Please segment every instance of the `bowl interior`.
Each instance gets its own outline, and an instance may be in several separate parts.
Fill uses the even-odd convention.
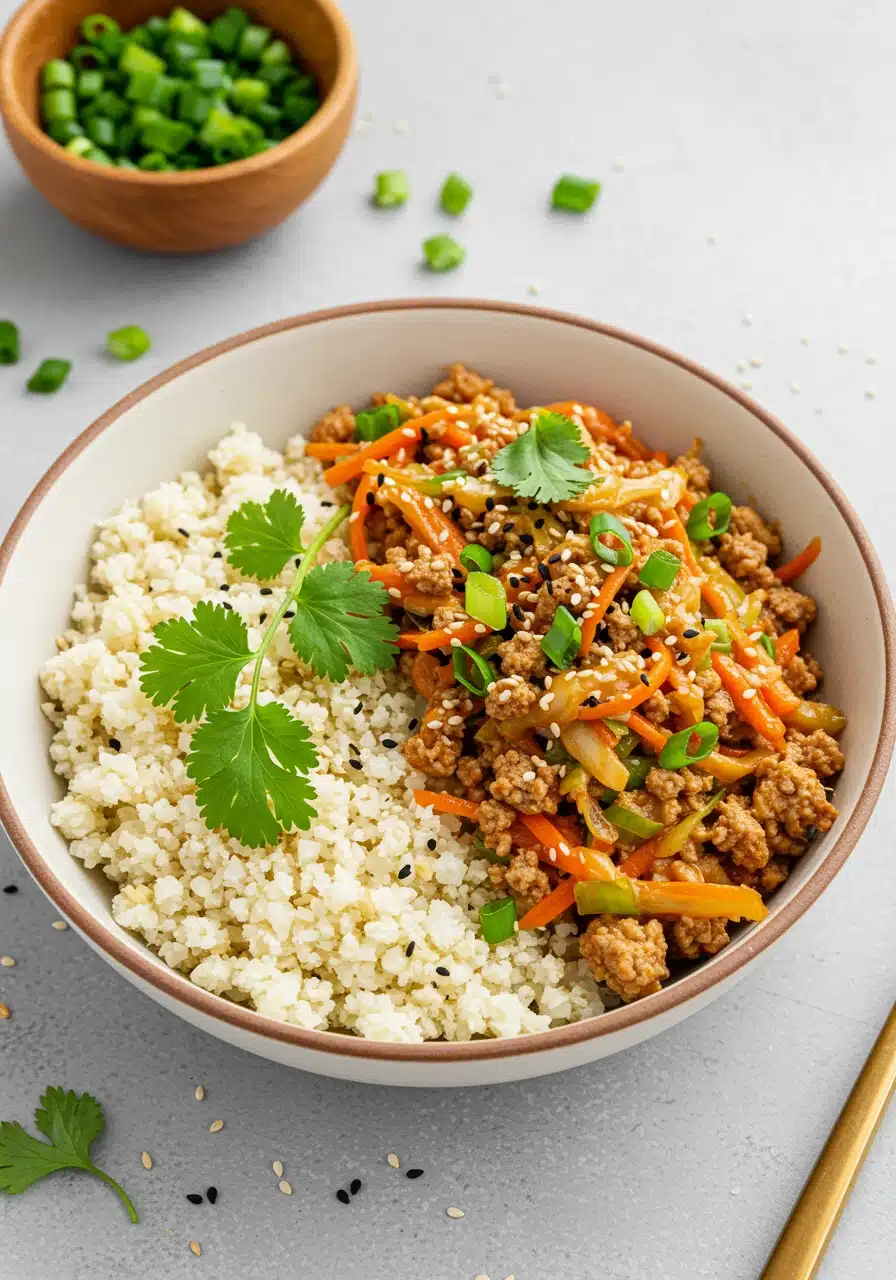
[[[621,334],[525,309],[397,303],[281,323],[247,340],[226,344],[210,360],[199,356],[173,378],[165,375],[108,414],[54,471],[37,506],[19,526],[0,585],[0,617],[16,621],[0,630],[0,705],[4,710],[0,770],[19,824],[59,882],[132,952],[146,953],[142,943],[116,926],[108,910],[111,887],[102,875],[88,875],[49,822],[49,807],[62,790],[48,763],[49,726],[41,712],[36,670],[54,651],[54,636],[66,627],[74,583],[84,582],[94,521],[183,470],[201,466],[205,452],[233,422],[243,422],[277,448],[336,403],[364,404],[374,390],[423,391],[431,386],[447,363],[458,359],[511,387],[522,404],[574,398],[598,404],[619,418],[631,418],[640,437],[675,456],[699,434],[717,486],[783,520],[787,551],[793,552],[820,532],[825,552],[805,577],[805,587],[822,601],[810,648],[826,669],[825,698],[845,708],[851,720],[843,740],[848,762],[836,792],[841,818],[804,859],[770,906],[773,920],[813,875],[829,876],[822,864],[859,803],[876,758],[888,704],[887,669],[889,606],[882,582],[877,593],[858,541],[841,507],[808,463],[737,395],[666,355]],[[711,969],[735,949],[752,949],[758,926],[750,926],[706,968]]]

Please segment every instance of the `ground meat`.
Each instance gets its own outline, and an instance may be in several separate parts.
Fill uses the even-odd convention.
[[[403,745],[402,751],[411,766],[431,776],[440,777],[451,777],[455,772],[462,753],[465,723],[473,712],[474,704],[469,695],[454,686],[439,693],[429,707],[437,713],[424,722],[418,733],[408,738]]]
[[[717,812],[718,816],[710,829],[710,839],[717,849],[728,854],[734,863],[749,870],[758,870],[768,863],[770,854],[763,828],[750,812],[745,801],[733,796],[718,805]]]
[[[534,850],[526,849],[514,854],[508,867],[491,867],[488,874],[493,884],[502,884],[513,896],[519,917],[523,915],[543,899],[551,890],[551,883],[546,873],[539,865],[538,857]]]
[[[485,801],[486,793],[483,783],[485,770],[479,757],[473,756],[462,756],[458,762],[456,770],[456,775],[464,790],[467,799],[476,802]]]
[[[763,897],[772,893],[786,881],[793,863],[781,857],[772,857],[765,866],[755,871],[734,865],[730,866],[731,882],[756,889]]]
[[[676,950],[685,958],[695,960],[702,955],[714,955],[724,947],[729,941],[725,920],[721,918],[696,919],[683,915],[675,921],[671,928],[672,937]]]
[[[752,813],[764,828],[771,853],[800,854],[808,837],[808,828],[829,831],[838,812],[828,801],[821,783],[813,772],[797,764],[791,759],[774,757],[762,761],[755,772],[758,780],[752,799]]]
[[[604,915],[592,921],[580,941],[580,951],[598,982],[604,982],[626,1002],[657,992],[669,974],[665,961],[667,946],[662,926],[658,920],[649,920],[643,923],[633,918]]]
[[[315,426],[310,433],[310,440],[314,442],[327,443],[343,443],[354,439],[355,429],[355,417],[349,405],[341,405],[327,412]]]
[[[774,586],[767,593],[766,608],[773,618],[779,634],[795,626],[801,633],[815,620],[817,613],[816,601],[811,597],[786,586]]]
[[[496,387],[493,381],[467,368],[461,363],[454,363],[449,368],[448,375],[433,387],[433,395],[455,403],[471,403],[477,396],[487,395],[496,401],[500,413],[505,416],[510,416],[517,409],[513,394],[507,389]]]
[[[670,700],[659,690],[639,706],[639,712],[652,723],[656,725],[663,725],[670,715]]]
[[[674,459],[674,465],[684,470],[686,474],[689,488],[699,499],[709,494],[711,485],[711,475],[709,469],[700,461],[699,454],[703,443],[697,438],[687,452]]]
[[[766,544],[756,538],[749,532],[737,534],[726,532],[715,541],[718,558],[723,567],[748,590],[771,587],[776,582],[773,573],[767,566],[768,548]]]
[[[724,743],[736,743],[752,738],[752,732],[749,726],[737,715],[733,701],[729,694],[721,688],[720,680],[718,690],[705,697],[705,718],[718,726],[720,739]],[[703,673],[697,678],[699,682],[709,672]]]
[[[536,687],[525,682],[521,676],[510,676],[501,678],[492,684],[485,703],[486,714],[494,720],[513,719],[525,715],[532,707],[541,695],[541,691]]]
[[[773,525],[767,523],[752,507],[734,506],[731,513],[729,531],[736,535],[748,534],[765,546],[770,556],[776,556],[781,553],[782,543],[777,522]]]
[[[459,603],[442,606],[434,612],[432,625],[434,630],[441,630],[453,623],[460,622],[465,623],[472,620]]]
[[[539,592],[533,620],[534,630],[545,632],[549,628],[558,606],[562,604],[575,616],[579,616],[593,599],[590,587],[600,585],[604,578],[591,564],[581,565],[568,562],[555,566],[559,571],[552,581],[552,589],[549,595],[546,584]]]
[[[787,733],[787,756],[796,763],[814,772],[820,777],[829,777],[842,771],[845,763],[845,758],[836,740],[821,729],[807,735],[794,731]]]
[[[406,577],[410,585],[421,594],[437,596],[450,594],[454,586],[451,558],[445,554],[434,555],[430,547],[421,544],[417,549],[416,558],[411,558],[403,546],[389,548],[386,554],[386,560],[397,567]]]
[[[559,799],[555,769],[536,757],[532,757],[514,748],[510,748],[495,758],[492,764],[495,777],[489,788],[492,796],[525,814],[556,813]]]
[[[525,678],[543,678],[547,673],[547,660],[541,648],[542,635],[526,632],[518,632],[510,639],[498,646],[497,653],[501,661],[502,672],[506,675],[519,675]]]
[[[412,539],[411,530],[398,509],[381,496],[379,491],[377,495],[377,507],[372,514],[376,517],[370,521],[371,533],[374,540],[381,543],[385,556],[392,548],[399,548],[407,554],[413,554],[410,548],[418,545],[416,539]]]
[[[712,789],[714,779],[706,773],[699,773],[689,768],[674,771],[654,767],[647,775],[645,786],[646,792],[661,802],[661,819],[665,825],[672,825],[688,814],[704,807],[706,793]]]
[[[610,647],[616,652],[621,652],[627,649],[639,650],[643,643],[641,634],[628,615],[617,606],[613,606],[607,613],[605,619]]]
[[[484,799],[479,806],[478,822],[484,843],[500,857],[506,857],[510,854],[512,846],[509,830],[516,818],[516,813],[510,806],[491,799]]]
[[[687,860],[677,858],[661,859],[653,864],[652,873],[652,879],[658,881],[665,881],[699,883],[704,883],[704,877],[694,858]]]
[[[797,654],[783,670],[783,679],[792,692],[800,696],[816,691],[823,674],[820,664],[811,656]]]

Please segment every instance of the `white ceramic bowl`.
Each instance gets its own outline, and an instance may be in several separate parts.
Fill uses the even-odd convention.
[[[500,303],[414,300],[368,304],[281,321],[210,348],[152,380],[89,427],[57,461],[29,497],[0,550],[0,617],[16,621],[0,630],[0,817],[29,870],[60,911],[94,948],[135,985],[187,1021],[266,1058],[323,1074],[374,1083],[423,1086],[492,1083],[545,1074],[594,1060],[657,1034],[716,998],[806,910],[842,865],[865,825],[882,785],[894,742],[894,613],[880,566],[860,522],[831,478],[786,428],[733,388],[691,363],[642,339],[574,317]],[[700,434],[717,484],[743,500],[752,494],[767,513],[787,512],[786,545],[793,551],[818,532],[824,539],[824,556],[807,574],[806,585],[823,603],[811,645],[826,670],[825,697],[846,710],[851,720],[843,741],[848,763],[836,790],[840,818],[797,867],[773,900],[766,921],[743,929],[726,949],[655,995],[597,1018],[535,1036],[460,1044],[384,1045],[338,1034],[307,1032],[268,1019],[203,991],[169,968],[110,917],[110,882],[73,858],[47,816],[60,787],[48,763],[49,726],[41,712],[36,672],[67,623],[73,584],[84,580],[93,523],[125,501],[202,462],[205,451],[233,421],[244,421],[275,447],[335,403],[363,404],[374,389],[428,389],[445,363],[461,360],[512,387],[523,404],[579,397],[635,422],[638,435],[675,455]]]

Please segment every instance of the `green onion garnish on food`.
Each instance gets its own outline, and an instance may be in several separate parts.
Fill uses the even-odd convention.
[[[631,755],[624,759],[624,763],[629,772],[629,780],[626,786],[625,790],[635,790],[643,786],[650,771],[655,766],[655,761],[652,757]]]
[[[470,570],[489,574],[493,566],[493,557],[491,552],[478,543],[470,543],[460,552],[460,563]]]
[[[506,594],[503,584],[496,578],[484,572],[475,571],[468,574],[465,586],[465,609],[470,616],[494,630],[502,630],[507,623],[507,613]]]
[[[718,638],[711,644],[711,651],[722,653],[730,653],[732,649],[732,641],[727,621],[723,619],[704,618],[705,628],[714,632]]]
[[[429,238],[423,242],[423,252],[425,260],[430,270],[437,272],[443,272],[457,268],[465,259],[465,249],[449,235],[441,234]]]
[[[645,636],[651,636],[656,634],[666,621],[664,613],[649,591],[645,589],[638,592],[631,604],[629,612],[630,618]]]
[[[456,681],[478,697],[484,697],[496,677],[494,670],[484,657],[468,646],[461,645],[452,649],[453,670]]]
[[[690,513],[687,524],[687,532],[692,541],[706,540],[720,535],[728,529],[733,505],[730,497],[722,492],[715,492],[695,504]]]
[[[581,630],[578,623],[571,613],[561,604],[556,610],[550,629],[541,641],[541,649],[552,663],[560,670],[568,668],[575,659],[581,644]]]
[[[663,824],[633,810],[622,804],[614,802],[604,810],[604,817],[611,823],[618,828],[636,836],[646,839],[662,830]]]
[[[49,358],[41,361],[38,367],[26,384],[28,391],[41,394],[51,394],[57,391],[63,384],[67,378],[72,366],[70,361],[54,358]]]
[[[677,770],[706,759],[718,744],[719,730],[717,726],[706,720],[670,736],[660,752],[659,761],[662,768],[670,770]]]
[[[410,193],[410,186],[407,172],[400,171],[384,171],[376,174],[374,188],[373,201],[378,207],[385,208],[397,207],[404,204],[408,200]]]
[[[589,526],[589,534],[595,554],[603,561],[612,565],[625,567],[633,562],[633,553],[630,533],[617,517],[605,512],[601,512],[592,517]],[[608,546],[599,539],[602,534],[611,534],[616,540],[619,546]]]
[[[590,210],[600,193],[601,187],[599,182],[585,179],[572,175],[563,175],[556,182],[552,192],[551,203],[553,208],[581,214]]]
[[[758,642],[772,660],[776,660],[776,647],[775,643],[769,635],[762,633],[758,638]]]
[[[514,935],[517,918],[516,907],[513,898],[503,898],[486,903],[480,909],[480,921],[483,937],[489,944],[494,945],[508,939]]]
[[[640,572],[639,580],[643,585],[654,589],[667,590],[673,585],[681,566],[681,561],[679,557],[665,550],[661,549],[651,553]]]
[[[11,365],[18,362],[20,354],[20,336],[18,327],[11,320],[0,320],[0,364]]]
[[[355,437],[356,441],[371,442],[379,439],[393,430],[401,424],[402,418],[401,411],[397,405],[389,403],[375,407],[374,409],[361,411],[355,415]]]
[[[106,345],[108,353],[121,361],[132,361],[144,355],[151,348],[151,339],[144,329],[136,325],[128,325],[107,333]]]
[[[460,175],[452,172],[445,180],[440,193],[440,204],[443,211],[454,216],[459,216],[465,211],[473,195],[473,190],[470,184]]]

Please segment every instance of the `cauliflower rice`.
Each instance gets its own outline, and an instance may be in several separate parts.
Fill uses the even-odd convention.
[[[412,1043],[537,1032],[602,1012],[601,993],[580,956],[575,926],[559,924],[550,934],[523,932],[492,948],[480,936],[477,909],[494,895],[484,860],[474,858],[458,821],[416,806],[411,791],[426,784],[398,750],[417,712],[415,696],[397,670],[332,684],[298,662],[281,628],[264,663],[261,700],[279,700],[312,728],[321,763],[311,777],[317,792],[318,819],[309,831],[284,835],[273,849],[253,850],[204,826],[185,767],[190,737],[167,708],[155,708],[139,687],[138,661],[157,622],[189,613],[198,601],[227,599],[246,622],[253,646],[261,640],[260,618],[278,607],[289,571],[269,589],[241,579],[221,555],[227,517],[245,500],[265,502],[276,487],[293,491],[305,509],[308,538],[322,526],[333,503],[318,463],[304,457],[304,439],[290,440],[283,455],[265,447],[260,437],[237,426],[209,453],[211,469],[168,482],[101,522],[91,552],[90,583],[76,590],[71,626],[40,673],[54,730],[51,757],[68,790],[53,807],[52,820],[86,868],[101,867],[116,886],[111,912],[119,925],[140,935],[165,962],[202,988],[304,1029],[350,1032],[372,1040]],[[321,560],[349,558],[339,534],[326,544]],[[246,705],[249,667],[238,685],[235,705]],[[350,744],[359,749],[360,771],[350,766]],[[398,881],[396,872],[409,862],[412,873]]]

